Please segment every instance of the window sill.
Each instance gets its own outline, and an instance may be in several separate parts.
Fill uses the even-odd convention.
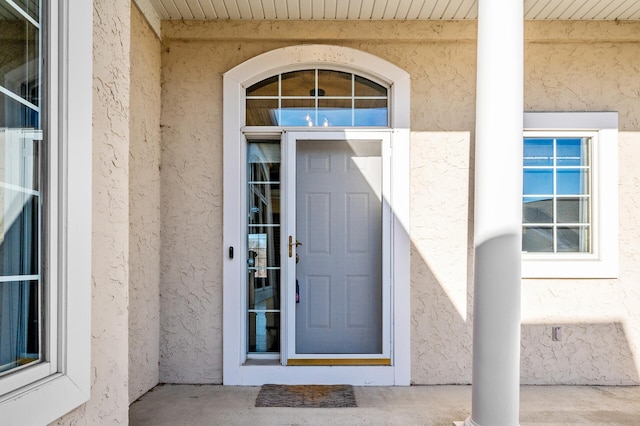
[[[592,256],[586,257],[580,257],[572,256],[571,258],[563,257],[551,259],[549,258],[540,258],[540,256],[523,254],[522,261],[522,278],[541,279],[614,279],[618,277],[618,265],[616,259],[597,258]]]

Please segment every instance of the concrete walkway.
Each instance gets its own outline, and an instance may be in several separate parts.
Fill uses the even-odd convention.
[[[256,408],[254,404],[259,388],[210,385],[159,385],[130,406],[130,421],[131,425],[317,425],[408,425],[451,426],[453,421],[463,420],[469,415],[471,406],[471,386],[355,387],[358,408]],[[520,416],[521,426],[545,425],[624,425],[635,426],[640,425],[640,387],[541,386],[523,386],[521,392],[521,405]]]

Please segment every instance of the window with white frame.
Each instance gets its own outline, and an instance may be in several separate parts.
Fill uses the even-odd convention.
[[[90,385],[90,321],[91,147],[91,62],[92,6],[83,2],[27,0],[0,0],[0,150],[0,420],[4,424],[47,424],[88,400]]]
[[[591,237],[591,170],[590,151],[595,135],[584,133],[568,132],[561,136],[559,132],[545,136],[541,134],[524,138],[523,173],[523,227],[522,248],[524,253],[590,253],[592,248]]]
[[[42,84],[42,73],[40,57],[42,32],[39,8],[37,2],[27,2],[24,6],[0,0],[0,14],[2,21],[0,32],[4,41],[0,66],[0,305],[0,378],[43,360],[43,341],[46,337],[42,314],[46,289],[41,272],[43,222],[42,218],[43,198],[43,173],[39,170],[43,164],[41,92]]]
[[[617,270],[617,113],[593,113],[526,113],[523,156],[523,185],[522,206],[523,226],[522,230],[523,278],[595,278],[616,277]]]

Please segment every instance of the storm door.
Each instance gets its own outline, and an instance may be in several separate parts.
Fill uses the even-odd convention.
[[[286,255],[288,291],[293,295],[289,299],[286,331],[288,336],[287,365],[382,364],[389,362],[389,267],[388,251],[383,248],[389,244],[388,206],[385,200],[385,174],[389,147],[387,134],[383,132],[297,132],[288,134],[286,140],[287,176]]]

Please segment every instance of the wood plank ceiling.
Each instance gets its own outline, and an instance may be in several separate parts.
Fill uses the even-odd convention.
[[[477,0],[149,0],[162,19],[171,20],[214,20],[218,19],[247,20],[461,20],[477,18]],[[524,0],[525,20],[640,20],[640,0]]]

